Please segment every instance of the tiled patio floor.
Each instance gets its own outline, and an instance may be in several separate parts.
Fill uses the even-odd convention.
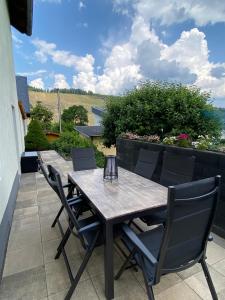
[[[63,260],[54,260],[55,251],[61,237],[57,228],[52,229],[50,226],[60,205],[56,196],[40,173],[22,175],[20,191],[19,192],[9,241],[3,278],[0,289],[0,300],[7,300],[22,299],[31,300],[38,299],[59,300],[63,299],[69,286],[69,280]],[[180,273],[163,277],[160,283],[154,289],[157,300],[185,300],[212,299],[199,265]],[[104,299],[103,248],[97,248],[94,253],[72,299],[82,300],[91,299]],[[225,299],[225,241],[215,235],[214,242],[208,243],[207,260],[219,299]],[[147,299],[141,272],[129,270],[124,273],[120,280],[115,282],[115,299],[128,300]],[[53,151],[42,152],[44,161],[52,164],[60,170],[66,180],[67,171],[72,169],[72,163],[64,160]],[[83,253],[78,241],[72,236],[67,246],[68,253],[75,267],[80,263]],[[123,261],[115,249],[115,269],[117,270]],[[61,219],[66,226],[66,220],[64,214]]]

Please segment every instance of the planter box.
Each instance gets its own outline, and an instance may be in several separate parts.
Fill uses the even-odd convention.
[[[186,156],[190,156],[194,155],[196,159],[194,174],[194,180],[201,179],[217,175],[221,175],[222,177],[221,195],[218,206],[214,222],[213,231],[224,238],[225,238],[225,154],[223,153],[208,151],[201,151],[189,148],[184,148],[151,143],[133,140],[123,139],[117,139],[116,147],[117,149],[118,164],[122,167],[133,172],[138,158],[139,151],[141,148],[154,151],[160,151],[159,159],[157,167],[153,176],[153,181],[159,182],[161,172],[162,164],[162,155],[164,150]]]
[[[21,172],[24,173],[37,172],[38,170],[38,156],[37,152],[33,151],[34,152],[24,152],[21,157]]]

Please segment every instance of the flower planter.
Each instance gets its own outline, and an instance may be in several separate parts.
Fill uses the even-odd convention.
[[[135,171],[134,170],[138,157],[139,150],[142,148],[149,150],[156,151],[161,151],[159,157],[159,161],[155,172],[153,176],[153,181],[159,182],[161,172],[162,164],[162,154],[164,150],[186,156],[190,156],[194,155],[196,159],[194,174],[194,178],[195,180],[213,176],[220,174],[222,177],[221,196],[220,198],[216,215],[214,222],[213,231],[217,234],[225,238],[225,154],[220,152],[204,151],[197,150],[190,148],[184,148],[140,141],[119,138],[116,143],[118,162],[119,166],[131,171]]]

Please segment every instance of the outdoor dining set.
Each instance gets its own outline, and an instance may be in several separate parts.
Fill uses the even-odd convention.
[[[206,250],[207,244],[212,238],[210,234],[220,192],[220,175],[193,181],[195,162],[195,156],[185,157],[166,151],[162,152],[140,149],[138,158],[134,172],[118,167],[116,157],[106,157],[105,169],[97,168],[93,148],[73,148],[71,152],[74,170],[68,173],[68,182],[64,184],[59,172],[51,165],[45,165],[39,158],[39,166],[48,183],[58,196],[61,207],[52,223],[52,227],[58,224],[62,237],[61,241],[55,252],[55,259],[63,256],[68,272],[71,284],[66,296],[66,300],[71,298],[95,248],[104,245],[105,295],[107,299],[114,299],[114,280],[119,280],[125,270],[131,268],[143,273],[148,299],[154,300],[153,286],[159,283],[162,276],[169,273],[182,271],[200,262],[213,299],[218,299],[211,277],[206,264]],[[71,265],[65,247],[71,235],[78,239],[85,252],[81,265],[76,267],[76,272]],[[114,271],[113,256],[115,246],[124,258],[124,262],[117,273]],[[152,179],[158,164],[159,155],[163,156],[160,181],[155,183]],[[66,214],[68,222],[66,231],[64,230],[59,218],[62,213]],[[146,225],[147,231],[139,226],[140,222]]]

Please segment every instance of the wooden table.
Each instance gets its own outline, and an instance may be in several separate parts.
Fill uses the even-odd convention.
[[[119,176],[118,181],[109,182],[103,181],[103,169],[99,169],[71,172],[68,175],[68,180],[76,185],[86,196],[90,202],[102,219],[105,225],[105,250],[104,254],[105,264],[105,294],[107,299],[114,299],[113,256],[113,226],[121,222],[146,215],[154,209],[167,204],[167,188],[154,182],[122,168],[119,168],[118,172]]]

